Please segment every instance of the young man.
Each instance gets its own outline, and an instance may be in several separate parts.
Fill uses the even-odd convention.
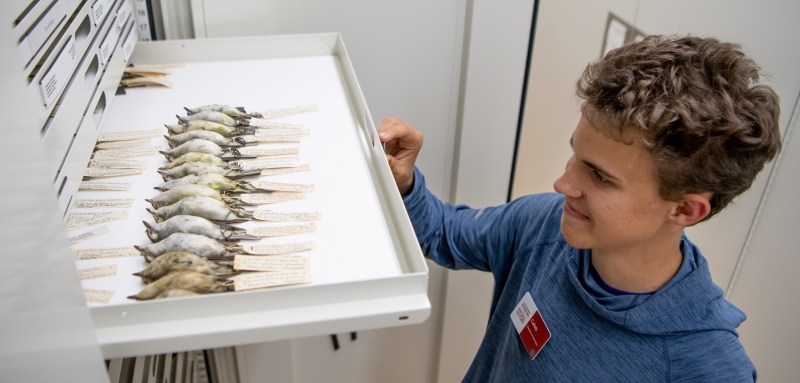
[[[587,67],[577,86],[577,95],[583,99],[582,116],[570,140],[574,152],[552,193],[525,196],[505,205],[478,210],[442,203],[426,189],[423,176],[413,165],[422,144],[422,134],[397,119],[386,118],[379,128],[381,140],[387,144],[387,158],[425,254],[442,266],[455,269],[478,269],[494,273],[495,289],[486,335],[464,381],[473,382],[561,381],[578,382],[652,382],[755,381],[756,371],[738,340],[736,329],[745,319],[745,314],[722,298],[722,290],[712,282],[707,261],[683,233],[684,228],[708,219],[749,188],[756,175],[780,150],[778,98],[771,88],[758,84],[759,68],[735,46],[712,39],[651,37],[616,50]],[[527,314],[537,309],[546,326],[518,330],[515,323],[518,305],[528,294],[533,302]]]

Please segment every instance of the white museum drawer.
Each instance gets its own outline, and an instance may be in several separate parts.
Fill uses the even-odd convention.
[[[116,263],[117,276],[83,281],[83,288],[114,290],[115,294],[109,305],[88,304],[104,358],[108,358],[217,347],[421,323],[431,314],[427,293],[428,269],[380,144],[371,140],[376,130],[340,35],[334,34],[150,42],[137,44],[129,61],[135,65],[181,63],[187,66],[172,69],[172,89],[158,87],[128,88],[125,95],[115,95],[111,85],[95,94],[92,104],[106,97],[106,107],[99,120],[98,132],[128,131],[160,128],[177,122],[175,114],[185,115],[182,108],[218,103],[244,107],[250,112],[317,104],[321,111],[274,120],[283,123],[303,124],[312,134],[300,143],[300,163],[311,165],[311,172],[262,177],[260,181],[314,183],[317,189],[304,200],[256,207],[261,210],[323,212],[315,233],[264,239],[257,243],[284,243],[314,240],[318,250],[298,254],[311,259],[312,284],[143,302],[127,300],[145,285],[130,274],[146,267],[143,257],[75,261],[78,269]],[[143,175],[109,178],[102,181],[134,183],[132,190],[62,192],[61,199],[128,198],[136,199],[125,221],[108,222],[111,233],[76,245],[72,249],[148,245],[142,220],[153,222],[144,200],[159,193],[152,188],[164,183],[156,170],[167,162],[163,156],[133,158],[151,163]],[[97,133],[83,135],[79,132],[72,148],[93,145]],[[80,129],[95,129],[91,104]],[[78,179],[86,160],[61,172],[73,172]],[[121,60],[118,47],[108,68],[116,68]],[[156,137],[151,143],[168,148],[166,140]],[[255,221],[236,226],[262,225]],[[71,237],[89,229],[67,233]]]

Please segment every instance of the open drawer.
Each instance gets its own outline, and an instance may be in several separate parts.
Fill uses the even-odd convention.
[[[168,78],[174,88],[130,88],[106,107],[98,129],[103,132],[155,129],[176,123],[175,114],[185,115],[181,108],[217,103],[246,107],[251,112],[317,104],[320,111],[273,120],[282,123],[303,124],[311,133],[300,144],[300,163],[311,165],[309,172],[263,177],[259,181],[313,183],[317,189],[303,200],[256,207],[277,211],[321,211],[316,233],[260,240],[256,244],[316,241],[316,250],[298,254],[310,259],[313,283],[257,290],[150,301],[131,301],[124,297],[137,293],[145,285],[131,274],[147,266],[142,257],[133,257],[76,261],[77,269],[117,264],[117,276],[82,281],[83,288],[116,291],[109,304],[88,303],[104,358],[110,358],[235,345],[420,323],[431,314],[427,293],[428,270],[380,144],[375,137],[374,125],[341,37],[337,34],[305,35],[138,43],[129,61],[135,65],[181,63]],[[153,221],[144,208],[150,206],[143,200],[159,193],[152,188],[164,183],[156,169],[167,163],[162,155],[134,159],[150,162],[145,174],[102,179],[106,181],[134,184],[128,191],[78,191],[74,199],[135,199],[126,220],[108,223],[110,233],[76,245],[72,249],[115,247],[149,244],[141,221]],[[168,148],[163,138],[153,138],[152,144]],[[260,223],[249,222],[238,225],[245,228]],[[68,232],[70,237],[81,232]]]

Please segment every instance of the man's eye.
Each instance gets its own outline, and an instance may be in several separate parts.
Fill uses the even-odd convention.
[[[602,183],[608,183],[610,182],[597,171],[598,170],[592,169],[591,171],[596,180],[597,180]]]

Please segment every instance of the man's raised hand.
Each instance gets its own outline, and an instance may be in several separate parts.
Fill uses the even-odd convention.
[[[415,162],[423,143],[423,134],[415,130],[408,124],[400,120],[390,117],[386,117],[377,129],[380,141],[385,143],[386,153],[386,157],[401,195],[407,194],[414,181],[414,166]]]

